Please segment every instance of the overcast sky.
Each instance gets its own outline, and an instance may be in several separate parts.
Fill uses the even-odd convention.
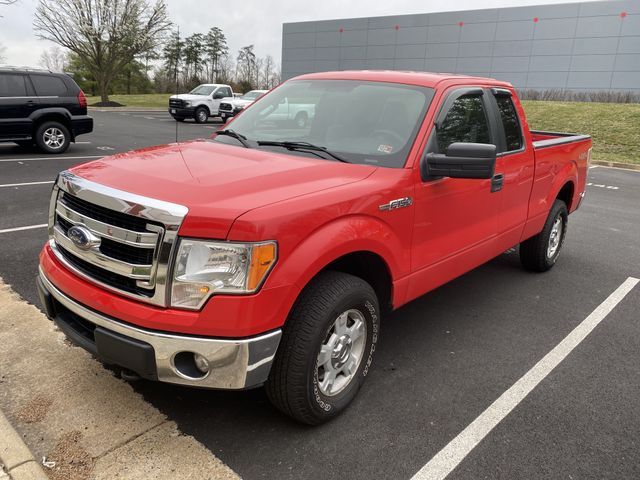
[[[197,32],[207,32],[213,25],[223,29],[234,57],[239,48],[253,43],[258,57],[270,54],[280,63],[282,24],[288,22],[417,13],[423,13],[498,7],[545,4],[574,3],[570,0],[398,0],[389,1],[361,0],[250,0],[238,1],[192,0],[166,0],[172,21],[179,26],[182,34],[187,35]],[[7,64],[38,66],[41,53],[53,44],[37,39],[32,28],[33,17],[38,0],[20,0],[17,4],[6,6],[0,5],[0,43],[4,48],[4,55]]]

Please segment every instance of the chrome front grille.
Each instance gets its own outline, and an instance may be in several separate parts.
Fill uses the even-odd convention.
[[[167,306],[167,291],[166,286],[172,249],[177,235],[177,231],[187,211],[186,207],[141,196],[103,186],[76,176],[69,172],[62,172],[59,177],[52,194],[49,226],[50,244],[54,253],[62,263],[77,274],[105,288],[158,305]],[[75,225],[95,239],[86,245],[78,243],[69,232]]]
[[[233,111],[233,105],[229,103],[223,102],[219,104],[219,110],[226,111],[230,112]]]

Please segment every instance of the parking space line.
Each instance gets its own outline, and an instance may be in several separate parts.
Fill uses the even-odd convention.
[[[54,181],[40,181],[38,182],[17,183],[11,184],[0,184],[0,188],[16,187],[23,186],[39,185],[50,184],[54,183]]]
[[[28,230],[42,228],[49,226],[46,224],[39,224],[37,225],[33,225],[29,226],[19,227],[12,228],[0,230],[0,234]]]
[[[629,277],[603,302],[553,349],[511,387],[505,392],[478,417],[436,455],[419,471],[413,476],[411,480],[441,480],[448,476],[481,441],[543,380],[588,336],[625,297],[640,281],[639,279]]]
[[[86,159],[90,159],[103,158],[105,155],[95,155],[91,156],[76,156],[64,157],[56,156],[42,157],[20,158],[12,158],[8,159],[0,158],[0,162],[4,163],[5,162],[10,162],[33,161],[44,161],[65,160]]]

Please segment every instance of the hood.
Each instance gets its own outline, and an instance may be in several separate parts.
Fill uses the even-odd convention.
[[[176,94],[178,95],[174,95],[170,96],[170,99],[177,99],[191,101],[198,100],[202,100],[207,98],[207,96],[205,95],[183,94]]]
[[[174,144],[144,149],[111,156],[75,167],[71,170],[74,174],[103,185],[148,197],[187,206],[189,212],[180,230],[181,235],[208,238],[226,238],[229,230],[236,218],[250,210],[296,197],[362,180],[371,174],[377,168],[372,166],[348,164],[275,152],[244,148],[207,141],[194,141],[181,144]]]

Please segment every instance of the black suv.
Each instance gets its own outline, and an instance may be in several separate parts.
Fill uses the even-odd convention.
[[[35,143],[40,150],[46,153],[64,153],[70,144],[78,135],[93,132],[93,119],[87,115],[87,102],[84,93],[69,75],[42,70],[36,70],[7,67],[0,67],[0,142],[14,142],[22,146],[31,146]]]

